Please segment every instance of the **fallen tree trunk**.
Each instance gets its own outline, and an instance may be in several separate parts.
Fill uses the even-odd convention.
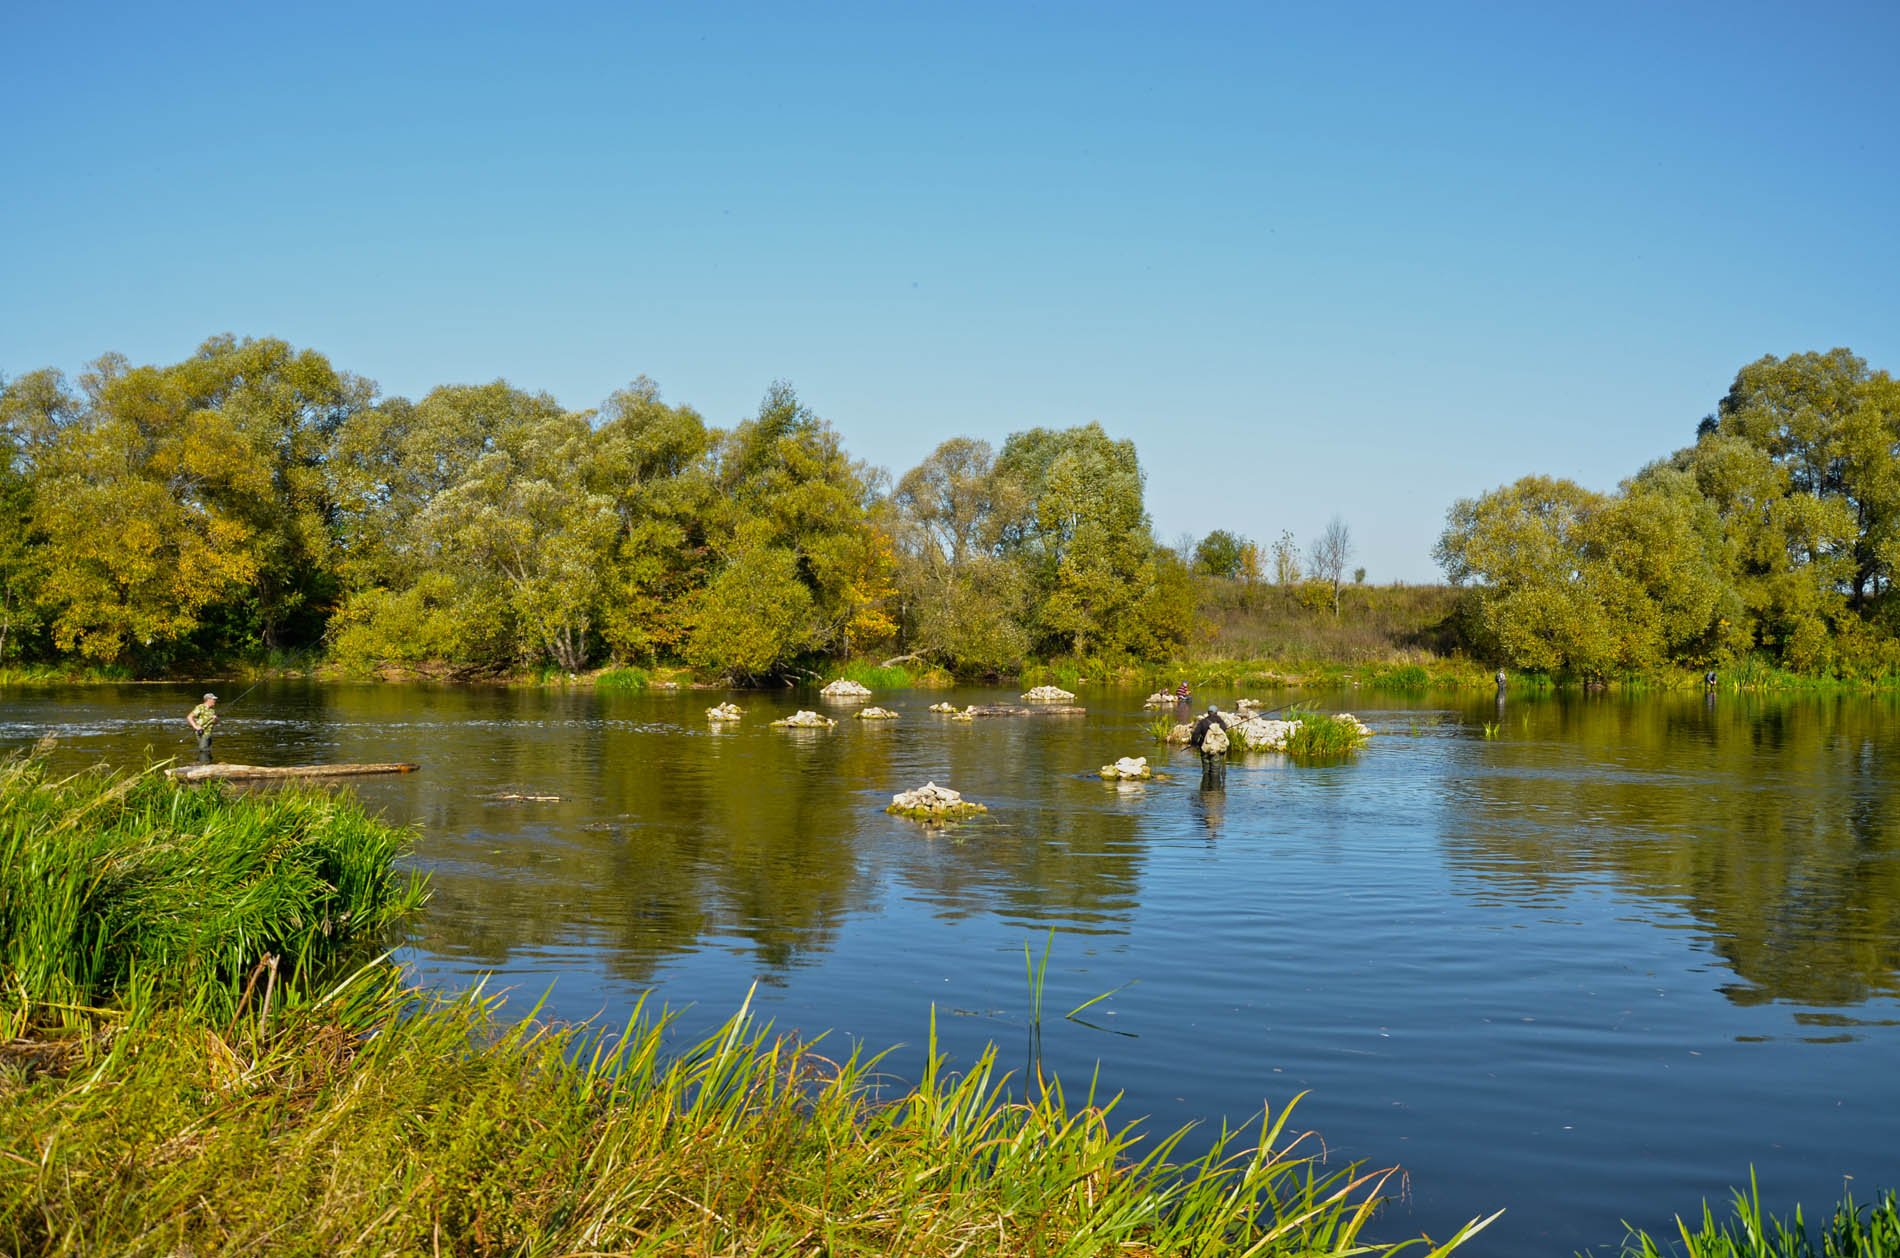
[[[421,767],[413,763],[385,763],[275,766],[265,767],[235,764],[215,763],[174,767],[167,771],[168,776],[177,781],[192,782],[215,780],[253,780],[352,776],[409,773]]]
[[[1039,704],[1032,706],[1002,705],[974,705],[964,710],[966,714],[975,717],[1056,716],[1078,716],[1086,714],[1086,708],[1081,706],[1053,704]]]

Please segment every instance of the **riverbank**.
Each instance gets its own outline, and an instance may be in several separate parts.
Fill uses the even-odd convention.
[[[1260,696],[1277,692],[1482,693],[1495,689],[1495,668],[1460,656],[1440,657],[1414,652],[1386,658],[1354,661],[1288,657],[1212,658],[1162,664],[1061,661],[1028,665],[1016,674],[983,679],[1009,686],[1055,685],[1065,688],[1171,689],[1183,680],[1200,694]],[[156,677],[135,677],[128,670],[90,666],[38,665],[0,668],[0,687],[75,685],[246,685],[269,680],[416,683],[613,691],[744,689],[717,678],[701,676],[685,665],[608,666],[572,674],[549,669],[512,673],[471,672],[446,662],[364,671],[308,660],[297,664],[223,663]],[[1716,693],[1868,694],[1900,691],[1900,672],[1848,677],[1794,673],[1753,657],[1716,672]],[[1705,669],[1671,668],[1590,678],[1507,669],[1507,693],[1542,693],[1600,691],[1613,693],[1688,692],[1708,689]],[[959,683],[947,670],[925,664],[855,660],[814,666],[795,677],[796,684],[816,687],[840,679],[856,681],[876,692],[946,689]],[[763,689],[786,689],[790,682]]]
[[[1366,1235],[1394,1172],[1326,1164],[1317,1137],[1297,1135],[1286,1106],[1194,1158],[1179,1157],[1185,1132],[1146,1137],[1092,1092],[1071,1098],[1056,1079],[1011,1080],[990,1049],[958,1072],[932,1046],[924,1076],[899,1094],[875,1076],[878,1057],[825,1058],[820,1044],[778,1034],[743,1008],[711,1037],[681,1051],[666,1042],[667,1016],[641,1005],[623,1027],[559,1026],[504,1018],[497,998],[478,991],[444,998],[402,987],[398,971],[372,954],[423,901],[425,889],[396,866],[408,836],[368,818],[350,794],[296,791],[246,796],[171,785],[155,774],[50,779],[32,761],[0,765],[0,959],[0,1249],[23,1254],[454,1252],[1180,1254],[1397,1253]],[[1406,1253],[1446,1254],[1476,1228],[1458,1237]]]

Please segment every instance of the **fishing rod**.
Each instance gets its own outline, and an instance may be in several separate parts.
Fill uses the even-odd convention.
[[[225,703],[224,706],[227,708],[240,702],[260,685],[265,678],[261,678],[256,681],[236,698]]]

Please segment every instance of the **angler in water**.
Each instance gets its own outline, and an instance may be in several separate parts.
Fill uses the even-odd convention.
[[[1216,705],[1210,703],[1205,714],[1195,723],[1189,738],[1189,746],[1200,753],[1202,762],[1202,785],[1204,789],[1217,789],[1224,786],[1225,757],[1228,747],[1227,726]]]
[[[195,733],[200,761],[208,762],[211,758],[211,748],[214,728],[219,718],[216,711],[217,695],[206,692],[201,703],[190,710],[186,718],[187,723]]]

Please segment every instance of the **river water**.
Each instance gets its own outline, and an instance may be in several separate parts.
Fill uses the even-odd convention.
[[[1614,1252],[1624,1218],[1655,1231],[1757,1171],[1771,1205],[1830,1206],[1842,1190],[1900,1184],[1900,706],[1892,699],[1577,695],[1476,700],[1321,693],[1318,707],[1358,711],[1377,736],[1349,763],[1301,767],[1274,755],[1236,758],[1220,791],[1203,790],[1195,758],[1153,746],[1138,692],[1085,691],[1086,717],[948,721],[926,705],[1012,700],[1007,692],[966,689],[879,696],[902,720],[870,724],[807,693],[648,693],[270,683],[228,707],[217,757],[243,763],[420,760],[417,775],[359,781],[354,790],[418,834],[413,860],[436,890],[402,955],[421,981],[453,989],[490,974],[525,1007],[546,992],[557,1016],[617,1020],[648,990],[697,1030],[752,1002],[781,1027],[886,1049],[893,1078],[914,1074],[934,1006],[943,1047],[964,1063],[993,1039],[1010,1065],[1025,1060],[1029,1021],[1025,950],[1049,949],[1041,1052],[1075,1086],[1093,1072],[1152,1128],[1248,1121],[1304,1092],[1295,1123],[1323,1134],[1331,1158],[1406,1168],[1409,1196],[1382,1217],[1382,1234],[1446,1233],[1466,1218],[1507,1209],[1471,1254]],[[185,687],[0,690],[0,747],[58,734],[58,765],[187,757]],[[892,793],[932,779],[990,805],[988,818],[938,833],[881,812]],[[1106,760],[1145,753],[1174,779],[1118,788],[1092,776]],[[843,717],[829,732],[775,731],[767,722],[802,705]],[[747,711],[738,727],[710,728],[704,708],[730,696]],[[497,801],[495,793],[559,796],[557,801]]]

